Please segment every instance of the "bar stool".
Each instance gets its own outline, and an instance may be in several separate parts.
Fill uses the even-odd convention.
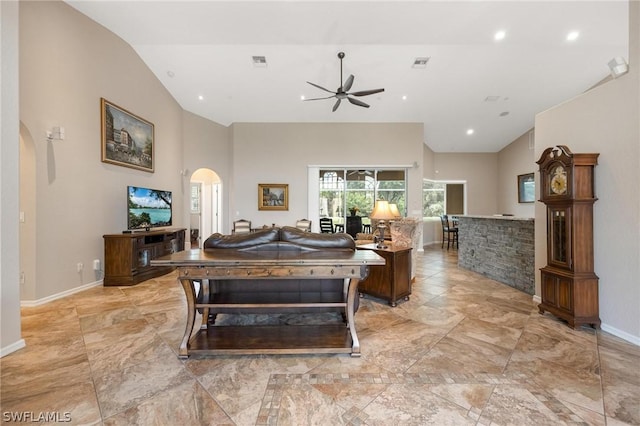
[[[444,248],[445,235],[447,240],[447,251],[451,246],[455,248],[459,248],[458,237],[458,228],[449,225],[448,215],[442,215],[441,218],[442,229],[443,235],[441,248]]]

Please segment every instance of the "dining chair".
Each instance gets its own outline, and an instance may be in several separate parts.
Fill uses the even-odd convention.
[[[239,219],[241,220],[234,221],[233,224],[233,234],[246,234],[251,232],[251,221],[250,221],[243,219]]]
[[[303,231],[310,232],[311,230],[311,220],[305,219],[301,219],[296,222],[296,223],[295,227]]]
[[[334,232],[333,225],[333,220],[330,218],[321,218],[319,219],[320,231],[322,233],[332,233]]]

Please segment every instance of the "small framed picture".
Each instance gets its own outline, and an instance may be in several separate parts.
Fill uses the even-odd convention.
[[[258,184],[258,210],[288,210],[288,184]]]
[[[517,180],[518,184],[518,203],[533,203],[535,200],[535,184],[534,173],[530,173],[526,174],[518,175]]]
[[[102,162],[114,164],[154,173],[154,128],[153,124],[110,102],[101,97],[101,128]]]

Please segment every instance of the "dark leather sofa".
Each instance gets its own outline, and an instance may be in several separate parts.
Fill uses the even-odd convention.
[[[235,254],[244,252],[253,256],[262,252],[267,260],[281,251],[307,253],[311,252],[342,251],[354,251],[357,245],[349,234],[325,234],[306,232],[293,227],[263,229],[252,233],[231,235],[213,234],[203,242],[203,250],[214,255],[224,256],[225,252],[233,250]],[[209,303],[224,303],[224,294],[233,294],[234,303],[253,303],[257,300],[288,302],[313,301],[342,301],[346,296],[345,279],[339,279],[271,279],[267,281],[259,279],[208,280],[210,299]],[[265,302],[265,307],[260,309],[251,308],[250,313],[309,313],[309,307],[301,311],[296,308],[269,308]],[[214,323],[217,313],[246,314],[242,307],[229,307],[222,308],[210,308],[209,323]],[[316,312],[343,312],[340,308],[318,306],[312,310]],[[358,306],[358,300],[355,300],[355,310]],[[200,294],[197,302],[202,303]]]

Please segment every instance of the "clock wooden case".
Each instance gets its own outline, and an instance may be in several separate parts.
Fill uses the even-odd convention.
[[[594,189],[594,171],[599,154],[595,153],[573,154],[567,146],[559,145],[545,150],[537,162],[540,166],[541,200],[547,206],[547,265],[541,269],[541,302],[538,307],[541,314],[547,311],[564,320],[573,328],[588,324],[596,328],[600,327],[598,292],[598,278],[594,271],[593,226],[593,206],[596,200]]]

